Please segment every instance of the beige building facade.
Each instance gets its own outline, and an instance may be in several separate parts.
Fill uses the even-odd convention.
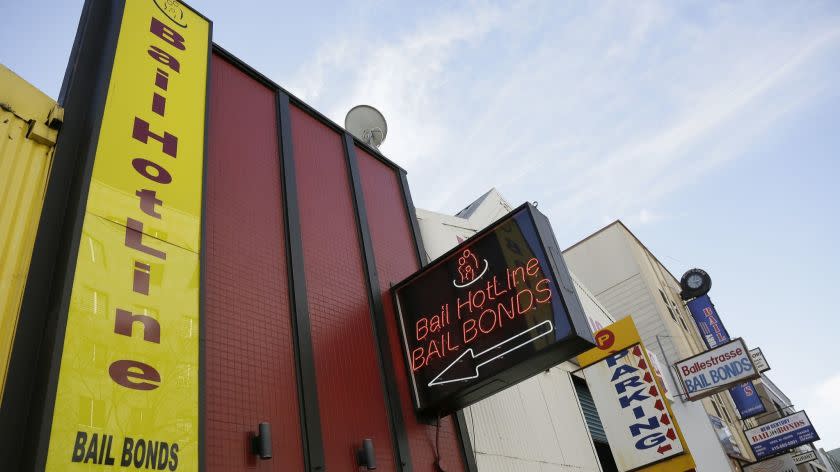
[[[622,222],[616,221],[568,248],[564,253],[564,258],[570,268],[608,310],[618,318],[632,316],[646,347],[669,366],[678,361],[707,350],[696,329],[690,314],[681,300],[679,281]],[[694,402],[685,400],[677,394],[672,406],[700,471],[740,470],[739,465],[754,460],[743,434],[739,418],[729,395],[724,392]],[[667,377],[672,386],[677,383],[670,368]]]

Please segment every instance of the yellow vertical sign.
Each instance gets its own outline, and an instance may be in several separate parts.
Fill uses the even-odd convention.
[[[632,401],[645,399],[647,395],[658,397],[661,405],[654,410],[661,408],[665,409],[668,422],[664,425],[672,425],[676,436],[671,438],[680,453],[657,463],[651,463],[650,457],[656,458],[656,450],[661,456],[665,450],[658,451],[652,447],[656,444],[644,444],[633,453],[628,453],[629,448],[623,443],[611,443],[616,460],[621,470],[622,462],[648,464],[630,470],[649,472],[675,472],[694,471],[695,465],[692,456],[670,406],[664,395],[664,386],[655,371],[631,316],[628,316],[594,333],[596,347],[581,354],[577,357],[580,367],[585,370],[585,376],[597,375],[602,378],[587,378],[597,403],[595,392],[597,386],[606,383],[615,388],[612,382],[619,379],[604,379],[605,369],[595,369],[596,364],[605,363],[609,357],[616,363],[616,356],[631,355],[641,360],[640,367],[619,368],[616,372],[649,372],[650,378],[645,379],[646,383],[652,382],[656,387],[650,393],[646,392],[646,386],[631,395],[631,390],[643,385],[638,379],[622,379],[617,382],[618,387],[608,395],[614,398],[616,393],[623,393],[625,404],[617,400],[623,410],[631,406],[638,407],[638,414],[644,414],[643,406]],[[649,423],[644,426],[637,424],[630,427],[634,439],[644,431],[648,431],[655,423]],[[604,418],[606,428],[606,420],[619,423],[626,419],[608,408],[601,407],[607,412],[611,411],[613,417]],[[657,438],[650,437],[658,444],[667,437],[663,436]],[[624,436],[617,436],[613,440],[627,440]],[[641,417],[634,412],[634,421]],[[608,431],[608,441],[612,440]],[[655,410],[654,417],[659,415]],[[635,427],[636,433],[632,432]]]
[[[66,471],[96,469],[198,471],[199,267],[206,88],[210,24],[206,19],[174,0],[126,0],[98,141],[76,264],[57,387],[47,459],[47,470]]]

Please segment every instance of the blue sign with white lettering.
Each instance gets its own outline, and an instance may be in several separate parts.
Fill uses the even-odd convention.
[[[688,302],[687,305],[705,343],[709,349],[730,341],[730,337],[715,309],[708,295],[703,295]],[[729,389],[730,393],[742,420],[765,412],[766,409],[760,399],[753,383],[749,381]]]
[[[750,446],[758,460],[783,453],[792,448],[814,442],[820,439],[804,411],[800,411],[786,417],[755,427],[744,432]]]
[[[742,418],[745,419],[765,412],[766,410],[758,394],[752,381],[750,381],[734,386],[729,389],[730,394]]]
[[[688,302],[687,305],[706,345],[710,349],[727,342],[731,340],[729,335],[718,315],[708,295],[703,295]]]

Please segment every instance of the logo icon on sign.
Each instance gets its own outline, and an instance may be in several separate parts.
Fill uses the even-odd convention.
[[[487,260],[483,258],[484,268],[478,273],[480,266],[478,259],[470,249],[464,249],[461,255],[458,259],[458,272],[459,278],[453,281],[453,285],[458,288],[464,288],[469,286],[480,279],[488,271],[489,265]]]

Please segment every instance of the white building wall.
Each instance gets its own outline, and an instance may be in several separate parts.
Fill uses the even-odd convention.
[[[571,365],[566,367],[557,367],[531,378],[467,408],[464,411],[480,471],[518,472],[535,471],[543,472],[600,471],[595,450],[588,432],[577,398],[571,376],[567,369],[575,367]]]
[[[571,372],[578,366],[567,362],[500,392],[493,396],[464,409],[465,417],[480,472],[600,472],[601,468],[575,391]],[[458,237],[465,239],[507,213],[512,209],[494,189],[462,212],[466,217],[453,216],[417,209],[417,215],[424,246],[430,260],[441,255],[459,243]],[[573,275],[573,280],[578,288],[583,308],[592,325],[606,326],[614,321],[592,293],[585,291]]]
[[[608,311],[618,318],[632,316],[646,348],[654,353],[666,366],[662,366],[669,371],[665,375],[672,375],[669,369],[671,364],[689,355],[693,344],[667,314],[667,309],[657,290],[664,284],[645,251],[620,224],[614,224],[591,236],[564,252],[564,258],[568,266],[595,295]],[[707,412],[700,402],[684,402],[676,395],[672,409],[696,463],[698,472],[721,472],[734,470],[709,420]],[[665,293],[672,298],[674,293]],[[677,383],[672,376],[672,384]]]

